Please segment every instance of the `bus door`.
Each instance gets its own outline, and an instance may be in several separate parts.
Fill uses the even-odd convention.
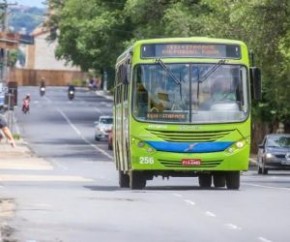
[[[129,123],[128,125],[129,119],[129,110],[128,93],[129,85],[123,85],[123,92],[122,99],[123,97],[122,108],[122,164],[122,168],[127,171],[129,170],[129,159],[128,155],[129,149],[128,145],[129,141],[128,142],[129,132]]]

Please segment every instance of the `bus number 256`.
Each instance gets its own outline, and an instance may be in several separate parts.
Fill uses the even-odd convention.
[[[139,157],[139,163],[142,164],[154,164],[154,158],[152,157]]]

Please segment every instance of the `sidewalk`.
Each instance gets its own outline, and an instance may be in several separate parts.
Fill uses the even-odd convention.
[[[0,143],[0,160],[5,159],[9,159],[14,157],[23,156],[30,156],[31,151],[30,150],[23,140],[16,140],[15,143],[16,143],[16,147],[12,147],[4,138]]]
[[[0,170],[40,170],[38,169],[45,170],[51,170],[52,166],[46,161],[43,158],[39,157],[31,151],[26,143],[22,140],[20,140],[16,141],[16,147],[12,147],[6,140],[2,140],[2,142],[0,142]],[[0,180],[1,182],[1,177]]]

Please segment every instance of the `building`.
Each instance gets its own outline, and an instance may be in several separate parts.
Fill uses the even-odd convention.
[[[31,36],[33,40],[30,44],[21,45],[20,50],[24,52],[25,60],[24,64],[20,65],[19,64],[14,68],[10,70],[10,75],[9,80],[16,82],[20,85],[27,85],[32,86],[39,85],[40,80],[43,78],[45,79],[47,85],[56,86],[64,86],[69,83],[73,82],[77,85],[82,85],[85,75],[80,68],[67,63],[65,60],[58,60],[55,56],[55,52],[57,45],[57,41],[49,42],[47,39],[49,35],[49,30],[44,27],[38,27],[32,32]]]
[[[57,60],[55,56],[55,52],[57,44],[57,41],[49,42],[47,39],[49,35],[49,30],[44,27],[38,27],[31,33],[34,38],[34,45],[26,45],[26,60],[25,67],[26,69],[49,70],[55,70],[76,71],[80,71],[80,67],[75,67],[69,64],[66,64],[66,60]]]

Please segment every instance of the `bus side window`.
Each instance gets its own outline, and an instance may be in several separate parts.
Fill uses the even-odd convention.
[[[146,117],[148,110],[148,93],[146,89],[144,87],[142,83],[138,83],[137,90],[137,99],[138,115],[140,117]]]

